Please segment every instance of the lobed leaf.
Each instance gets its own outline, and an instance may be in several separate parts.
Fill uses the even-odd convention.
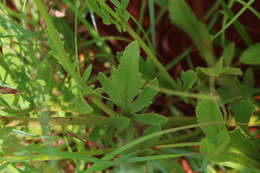
[[[144,87],[144,88],[140,95],[132,102],[130,106],[130,110],[134,112],[137,112],[150,105],[151,104],[153,99],[156,95],[158,91],[157,91],[149,86],[158,86],[158,81],[159,80],[155,79],[151,81]]]

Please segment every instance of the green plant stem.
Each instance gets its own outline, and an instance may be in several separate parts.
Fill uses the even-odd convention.
[[[221,124],[225,124],[224,120],[220,122],[214,122],[202,123],[190,125],[183,126],[181,127],[173,128],[157,132],[151,134],[137,139],[132,141],[133,142],[128,143],[125,145],[105,155],[102,159],[102,160],[106,161],[111,159],[117,155],[127,150],[128,149],[146,141],[153,138],[167,134],[187,129],[201,127],[201,126],[205,126]],[[108,167],[107,165],[99,164],[94,164],[93,166],[86,171],[86,173],[91,173],[98,170],[102,170]]]
[[[95,96],[92,95],[88,97],[92,102],[96,105],[103,111],[109,115],[109,116],[114,117],[118,114],[115,112],[103,103],[100,99]]]
[[[148,57],[149,58],[150,58],[153,63],[158,69],[159,71],[162,75],[169,83],[172,87],[176,89],[177,88],[177,84],[169,74],[166,69],[160,62],[154,54],[153,52],[142,39],[133,29],[128,23],[125,30],[139,43],[140,47],[144,50]],[[100,0],[98,0],[99,5],[111,15],[117,22],[121,24],[123,23],[121,19],[105,2],[106,1]]]
[[[172,135],[172,137],[168,137],[168,139],[162,139],[153,145],[163,145],[175,143],[186,142],[190,140],[194,139],[200,136],[201,134],[202,136],[202,131],[199,129],[194,130],[196,131],[190,131],[187,133],[177,135],[173,137]]]
[[[159,149],[166,148],[170,148],[183,147],[198,146],[200,145],[200,142],[190,142],[188,143],[182,143],[172,144],[162,145],[158,145],[155,147]]]
[[[46,28],[47,34],[52,44],[52,49],[54,49],[58,54],[59,55],[55,56],[58,61],[63,67],[70,75],[75,80],[78,85],[80,91],[82,91],[83,86],[81,86],[81,78],[80,74],[76,72],[71,61],[69,59],[68,54],[65,50],[63,46],[64,45],[61,45],[59,36],[52,22],[50,17],[47,12],[45,4],[40,0],[34,0],[35,3],[37,7],[45,21],[47,26]],[[91,96],[89,99],[98,106],[102,110],[111,116],[115,115],[115,113],[108,107],[98,100],[95,96]],[[83,97],[81,94],[80,97]]]
[[[248,3],[244,5],[244,7],[230,20],[220,31],[211,38],[212,41],[215,39],[223,32],[228,28],[236,21],[237,21],[237,20],[250,6],[255,0],[251,0],[249,1],[248,2]]]
[[[126,31],[139,43],[140,47],[144,50],[148,57],[149,58],[150,58],[153,63],[158,69],[165,79],[171,84],[173,88],[177,88],[177,84],[176,83],[169,74],[166,69],[160,62],[157,58],[152,51],[141,38],[132,28],[128,23]]]

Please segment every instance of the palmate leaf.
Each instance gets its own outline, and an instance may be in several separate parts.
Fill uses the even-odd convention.
[[[141,75],[139,72],[139,47],[137,42],[131,42],[126,48],[120,60],[120,64],[118,69],[113,69],[111,73],[111,77],[109,78],[102,73],[99,74],[99,80],[103,87],[103,90],[107,93],[114,103],[120,107],[125,111],[135,112],[139,111],[150,104],[151,104],[151,101],[157,92],[147,86],[152,85],[158,86],[157,80],[153,80],[144,88],[142,93],[140,89],[144,86],[144,82],[141,79]],[[135,96],[137,98],[135,101]]]

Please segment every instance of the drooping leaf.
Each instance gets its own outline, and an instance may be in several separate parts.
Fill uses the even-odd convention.
[[[208,65],[212,65],[215,63],[212,46],[211,42],[211,38],[206,27],[202,22],[198,20],[190,8],[186,3],[184,0],[170,0],[169,3],[169,8],[168,8],[170,15],[171,20],[173,24],[177,26],[184,31],[189,35],[196,46],[199,50],[199,52],[202,58],[206,61]]]
[[[259,43],[252,45],[247,49],[243,52],[240,58],[240,61],[245,64],[252,65],[260,65],[260,43]]]
[[[134,112],[137,112],[150,105],[151,104],[153,99],[157,93],[158,92],[154,89],[150,87],[150,85],[154,86],[158,86],[158,81],[159,80],[155,79],[151,81],[150,81],[144,88],[142,92],[138,96],[131,104],[130,106],[130,110]]]
[[[146,114],[139,114],[134,116],[133,118],[134,120],[139,122],[145,124],[151,125],[158,126],[167,122],[167,118],[164,117],[164,116],[154,113],[150,113]]]

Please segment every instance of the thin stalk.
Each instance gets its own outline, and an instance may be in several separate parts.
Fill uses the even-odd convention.
[[[155,148],[161,149],[164,148],[171,148],[184,147],[199,146],[200,144],[200,142],[190,142],[188,143],[180,143],[174,144],[160,145],[155,146]]]
[[[146,44],[142,39],[133,29],[129,24],[127,24],[126,29],[126,30],[131,36],[132,37],[139,43],[140,47],[144,50],[148,57],[149,58],[150,58],[153,63],[158,69],[159,71],[166,80],[171,84],[173,88],[177,88],[177,84],[176,83],[173,79],[169,74],[166,69],[157,58],[154,54],[153,52]],[[105,10],[119,23],[123,23],[121,19],[116,12],[115,12],[102,0],[98,0],[99,5]]]
[[[125,145],[105,155],[102,159],[102,160],[106,161],[111,159],[117,155],[127,150],[128,149],[133,147],[148,140],[156,137],[161,136],[166,134],[175,132],[192,128],[197,128],[197,127],[213,125],[221,124],[225,124],[224,120],[220,122],[214,122],[202,123],[190,125],[169,129],[153,133],[149,135],[145,136],[142,137],[132,141],[133,142],[128,143]],[[102,170],[108,167],[107,165],[99,164],[94,164],[93,166],[86,171],[86,173],[93,173],[93,172],[98,170]]]
[[[212,41],[215,39],[223,32],[228,28],[242,15],[250,6],[255,0],[250,0],[249,2],[248,0],[248,4],[247,2],[242,9],[226,24],[220,31],[211,38]]]
[[[153,63],[158,69],[159,71],[167,81],[171,84],[173,88],[177,88],[177,84],[176,83],[169,74],[166,69],[157,58],[154,54],[153,52],[146,44],[141,38],[132,28],[130,25],[127,25],[127,29],[126,29],[129,34],[139,43],[140,47],[144,50],[148,57],[149,58],[150,58]]]

